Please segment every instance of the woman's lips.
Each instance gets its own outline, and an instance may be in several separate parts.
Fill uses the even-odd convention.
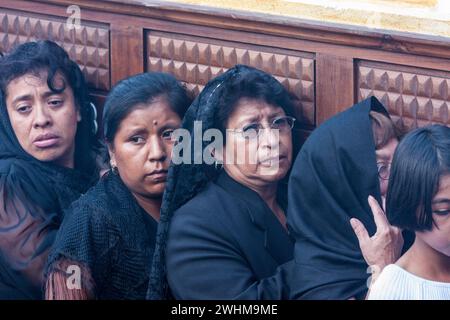
[[[167,178],[167,172],[166,170],[162,170],[160,171],[156,171],[146,175],[146,177],[155,182],[165,182]]]
[[[60,138],[58,136],[51,134],[45,134],[37,137],[33,142],[34,145],[39,148],[49,148],[54,146],[57,144],[58,144]]]
[[[277,157],[273,157],[264,159],[265,160],[260,161],[260,164],[264,166],[272,166],[284,161],[288,159],[287,158],[286,156],[281,156]]]

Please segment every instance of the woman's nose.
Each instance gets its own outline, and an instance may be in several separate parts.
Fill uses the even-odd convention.
[[[34,119],[33,126],[35,129],[39,128],[43,128],[49,126],[52,122],[52,118],[49,112],[46,107],[38,103],[35,107]]]
[[[148,160],[151,161],[163,161],[167,158],[167,154],[165,145],[161,138],[157,137],[155,137],[150,139],[149,149],[148,154]]]

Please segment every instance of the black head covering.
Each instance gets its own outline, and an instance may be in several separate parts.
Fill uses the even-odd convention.
[[[288,225],[296,240],[294,255],[297,267],[296,283],[292,285],[294,299],[346,299],[352,297],[363,297],[367,290],[368,267],[362,256],[357,239],[349,222],[352,217],[358,218],[366,227],[370,235],[377,229],[368,202],[368,196],[373,195],[380,203],[380,190],[376,163],[375,146],[369,112],[376,111],[389,116],[381,103],[373,96],[328,120],[315,130],[303,146],[294,164],[289,182]]]
[[[209,181],[215,179],[220,171],[209,165],[205,164],[184,164],[170,166],[163,200],[154,256],[147,297],[149,299],[162,299],[170,297],[166,276],[165,255],[165,250],[170,222],[174,212],[203,189]],[[248,66],[241,65],[237,65],[223,74],[211,80],[193,102],[187,111],[182,123],[182,128],[187,129],[192,137],[202,134],[207,130],[214,127],[215,121],[219,107],[219,102],[225,91],[226,83],[230,81],[234,78],[251,72],[260,77],[269,77],[274,81],[276,81],[273,77],[262,71]],[[203,151],[210,143],[209,141],[203,141],[202,148],[194,148],[194,139],[191,139],[191,159],[201,159]],[[194,121],[201,121],[202,125],[202,132],[194,132]],[[296,145],[295,138],[293,137],[294,150]]]
[[[7,110],[4,92],[0,89],[0,205],[0,218],[4,220],[0,225],[0,237],[4,239],[10,237],[15,240],[20,235],[25,224],[35,221],[30,227],[26,229],[27,237],[15,247],[10,248],[14,253],[6,251],[5,246],[0,246],[0,297],[11,298],[40,298],[40,285],[23,277],[17,270],[27,270],[28,266],[37,264],[33,260],[39,259],[39,255],[46,254],[52,243],[61,219],[62,210],[66,208],[95,182],[98,176],[98,168],[95,161],[80,161],[75,169],[71,169],[40,161],[28,154],[21,146],[12,128]],[[95,129],[94,114],[89,104],[80,106],[83,118],[78,124],[77,137],[90,140],[86,141],[80,139],[76,140],[75,154],[81,144],[94,154],[98,143],[94,133]],[[19,250],[28,252],[29,256],[20,256],[20,261],[15,259]],[[41,276],[41,270],[35,270],[36,274],[30,276],[35,280]],[[15,67],[8,65],[1,65],[6,58],[0,58],[0,68]],[[92,159],[89,154],[81,155],[88,159]],[[40,239],[39,243],[32,243],[34,239]],[[80,130],[91,130],[86,134]],[[10,265],[15,265],[14,271]],[[79,80],[84,82],[84,77]],[[3,83],[8,80],[2,79]]]

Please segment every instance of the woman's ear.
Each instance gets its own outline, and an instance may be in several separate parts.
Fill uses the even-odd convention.
[[[107,147],[110,160],[110,166],[113,167],[117,166],[113,144],[109,142],[106,142]]]
[[[80,122],[82,119],[81,113],[79,107],[77,110],[77,122]]]

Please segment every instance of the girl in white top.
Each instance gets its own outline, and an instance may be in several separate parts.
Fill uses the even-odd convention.
[[[394,264],[389,264],[373,282],[368,295],[368,299],[399,299],[450,300],[450,128],[443,126],[436,125],[413,130],[401,141],[395,153],[392,166],[387,196],[386,212],[391,223],[395,226],[415,232],[415,241],[411,248]]]

